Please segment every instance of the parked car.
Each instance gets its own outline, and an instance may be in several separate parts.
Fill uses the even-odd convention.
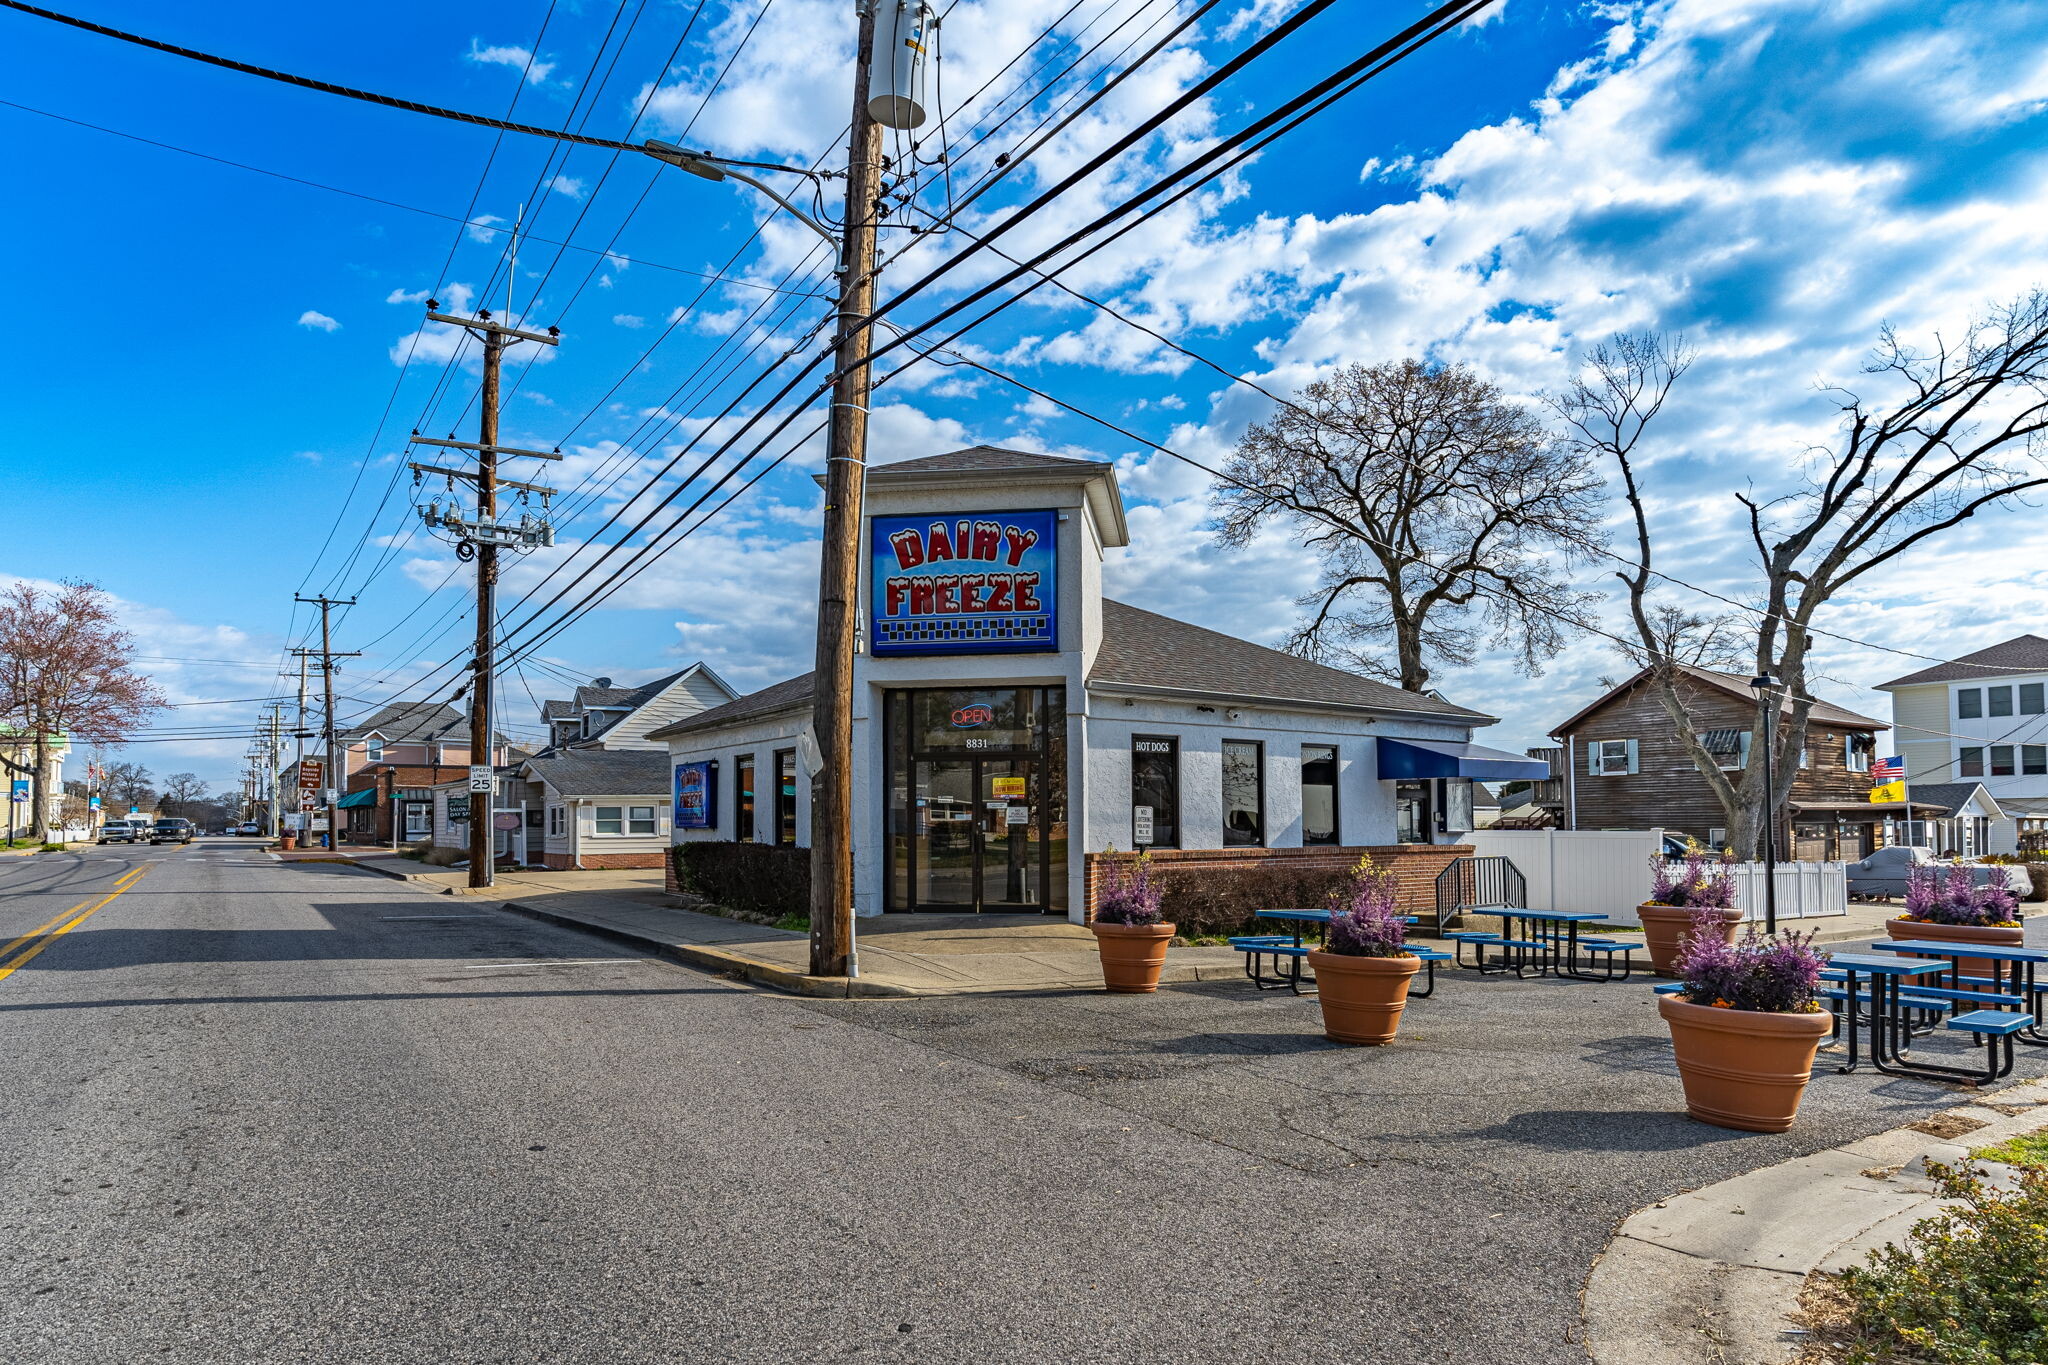
[[[1876,850],[1862,860],[1850,864],[1847,870],[1848,894],[1853,898],[1878,899],[1896,899],[1905,896],[1908,868],[1927,867],[1944,870],[1957,865],[1956,860],[1937,859],[1926,846],[1897,845]],[[1973,882],[1980,885],[1987,884],[2003,870],[1995,866],[1969,863]]]
[[[148,827],[143,823],[124,820],[106,822],[101,828],[96,842],[100,844],[115,843],[138,843],[146,840]]]
[[[232,833],[237,836],[258,836],[262,833],[260,825],[255,822],[246,822],[233,827]]]
[[[181,819],[166,819],[157,821],[150,831],[149,842],[153,844],[164,843],[190,843],[196,834],[195,828],[189,820]]]

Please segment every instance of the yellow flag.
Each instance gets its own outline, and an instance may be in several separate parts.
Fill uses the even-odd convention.
[[[1871,789],[1869,799],[1873,803],[1889,803],[1905,801],[1905,784],[1902,780],[1879,785]]]

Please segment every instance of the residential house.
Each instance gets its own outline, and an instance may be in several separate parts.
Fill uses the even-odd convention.
[[[1564,721],[1551,735],[1558,747],[1550,795],[1560,827],[1572,829],[1640,829],[1661,827],[1717,847],[1726,843],[1726,815],[1712,788],[1698,770],[1658,698],[1649,668],[1634,674]],[[1886,841],[1886,820],[1895,812],[1869,802],[1871,763],[1884,722],[1819,701],[1811,709],[1806,743],[1779,826],[1777,846],[1788,859],[1816,861],[1859,858]],[[1681,664],[1678,684],[1681,701],[1698,735],[1733,782],[1756,757],[1750,751],[1758,703],[1745,677]]]
[[[1891,696],[1897,755],[1903,758],[1909,795],[1918,803],[1934,787],[1979,783],[1998,814],[1976,809],[1952,833],[1956,850],[1965,854],[2012,851],[2024,841],[2032,848],[2048,842],[2048,638],[2026,634],[1878,685]]]
[[[338,784],[347,841],[391,846],[428,840],[431,830],[431,789],[443,782],[466,778],[471,763],[468,714],[447,703],[393,703],[337,734],[344,765]],[[496,768],[524,756],[501,735],[495,735],[489,761]]]
[[[670,840],[670,776],[665,742],[649,738],[649,733],[732,701],[739,695],[702,662],[635,687],[618,687],[602,676],[575,689],[571,699],[545,701],[541,716],[551,736],[549,746],[516,766],[517,777],[528,785],[529,804],[541,828],[538,861],[552,868],[662,867]]]

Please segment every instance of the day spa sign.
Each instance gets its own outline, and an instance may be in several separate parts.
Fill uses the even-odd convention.
[[[913,516],[874,517],[871,524],[871,651],[876,656],[1050,652],[1058,650],[1057,595],[1057,512],[1050,509],[976,514],[947,520]]]

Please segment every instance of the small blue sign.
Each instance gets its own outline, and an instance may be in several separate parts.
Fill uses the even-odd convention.
[[[1054,652],[1059,648],[1057,600],[1058,512],[1045,510],[981,512],[960,516],[876,516],[871,520],[871,652],[877,656]]]
[[[712,761],[698,761],[674,765],[674,785],[673,826],[684,829],[711,829],[717,827],[715,765]]]
[[[25,803],[31,800],[31,784],[29,779],[23,778],[12,779],[11,790],[11,801],[19,803]]]

